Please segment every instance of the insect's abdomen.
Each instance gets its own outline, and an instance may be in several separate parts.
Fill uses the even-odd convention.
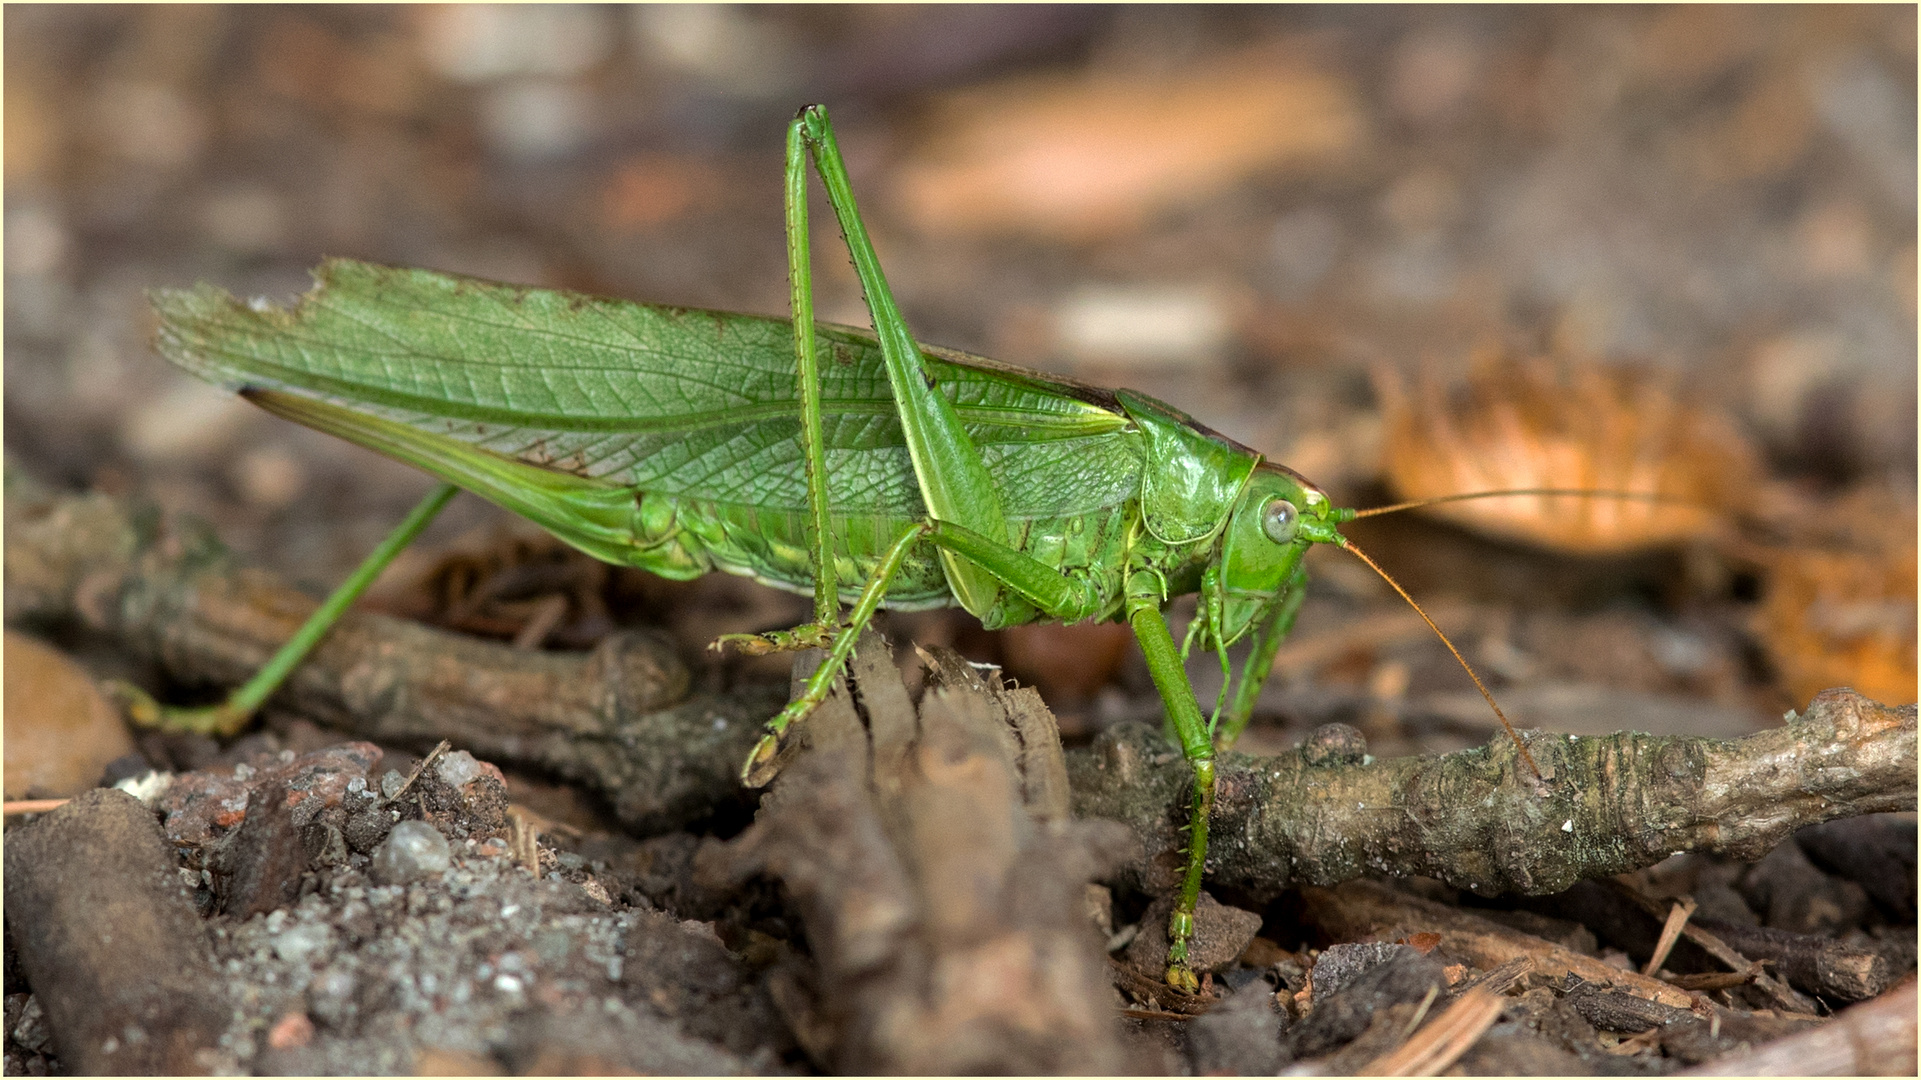
[[[675,579],[688,579],[719,569],[800,594],[811,594],[814,572],[804,533],[804,514],[650,493],[641,497],[637,539],[629,563]],[[1094,581],[1103,594],[1118,604],[1120,557],[1132,506],[1131,502],[1073,517],[1009,521],[1011,542],[1031,557],[1071,575]],[[834,516],[833,549],[843,602],[853,603],[870,579],[887,546],[915,519],[887,514]],[[955,605],[933,544],[924,541],[911,548],[882,605],[893,610],[922,610]],[[1043,620],[1045,616],[1015,594],[1004,592],[1000,604],[981,620],[990,628]]]

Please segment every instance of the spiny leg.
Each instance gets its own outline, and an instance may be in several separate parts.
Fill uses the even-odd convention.
[[[887,370],[898,417],[928,515],[935,520],[959,524],[1003,544],[1007,535],[999,492],[953,403],[940,392],[898,307],[860,215],[826,109],[816,104],[803,108],[793,125],[809,148],[858,275]],[[941,557],[946,580],[962,607],[978,616],[993,608],[1001,583],[986,569],[944,548]]]
[[[1234,695],[1213,739],[1217,750],[1229,749],[1248,726],[1259,694],[1271,671],[1278,648],[1291,631],[1306,593],[1307,574],[1305,566],[1297,567],[1278,601],[1260,623],[1234,689]]]
[[[778,753],[783,735],[793,723],[805,717],[824,700],[852,653],[858,637],[872,619],[902,562],[914,543],[932,530],[930,524],[918,522],[907,527],[889,546],[850,614],[846,623],[835,637],[827,658],[809,678],[802,691],[778,714],[767,723],[767,732],[757,744],[742,770],[742,782],[756,788],[772,780],[772,765]]]
[[[802,410],[802,441],[808,469],[811,548],[815,565],[816,625],[765,638],[761,649],[789,645],[818,635],[836,610],[816,353],[813,328],[805,201],[805,159],[811,154],[857,270],[889,376],[889,382],[924,503],[933,519],[971,524],[998,542],[1006,535],[997,490],[952,403],[939,392],[900,313],[859,214],[826,110],[808,105],[789,126],[785,191],[797,369]],[[931,521],[912,525],[889,549],[820,668],[809,679],[801,694],[768,724],[769,729],[743,769],[743,779],[751,785],[770,778],[783,731],[823,700],[879,603],[909,546],[932,529]],[[977,614],[992,608],[1000,585],[992,573],[941,548],[947,580],[964,607]]]
[[[460,489],[444,482],[427,495],[409,514],[322,603],[248,682],[230,694],[226,700],[214,706],[187,709],[162,707],[140,689],[124,682],[113,687],[125,703],[129,717],[138,725],[172,731],[231,737],[245,727],[257,709],[270,697],[322,639],[351,604],[366,590],[386,567],[418,536]]]
[[[924,537],[943,550],[960,553],[1055,618],[1073,622],[1092,614],[1100,606],[1098,597],[1081,583],[1015,549],[953,523],[929,520],[909,525],[886,550],[843,627],[835,637],[827,658],[810,676],[801,693],[767,724],[768,729],[743,767],[742,780],[749,786],[761,786],[771,780],[784,732],[823,702],[851,654],[859,635],[871,621],[910,548]]]
[[[822,413],[812,286],[806,186],[807,146],[803,122],[797,118],[788,129],[785,175],[785,211],[798,394],[800,403],[800,432],[809,500],[807,538],[813,563],[816,624],[826,628],[835,625],[840,610],[832,543]]]
[[[748,656],[825,647],[838,627],[839,605],[837,570],[833,555],[812,283],[806,185],[808,152],[803,122],[797,119],[790,124],[787,137],[784,194],[785,226],[790,278],[790,294],[801,446],[809,502],[805,531],[814,577],[814,622],[788,630],[754,634],[724,634],[710,646],[717,651],[730,645]]]
[[[1183,752],[1195,774],[1189,826],[1188,861],[1168,928],[1169,943],[1168,964],[1164,977],[1168,985],[1191,993],[1200,986],[1189,960],[1189,945],[1193,932],[1193,916],[1201,887],[1215,787],[1214,747],[1161,610],[1159,585],[1149,574],[1137,572],[1128,576],[1126,611]]]

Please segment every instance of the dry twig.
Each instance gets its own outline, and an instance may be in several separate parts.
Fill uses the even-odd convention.
[[[1915,807],[1916,715],[1914,706],[1888,708],[1841,689],[1821,695],[1791,723],[1738,740],[1657,736],[1628,732],[1594,738],[1535,734],[1528,740],[1548,779],[1539,783],[1519,767],[1513,745],[1499,736],[1486,747],[1454,754],[1321,764],[1298,750],[1270,757],[1226,755],[1219,763],[1209,880],[1266,898],[1291,885],[1337,883],[1371,873],[1422,874],[1483,894],[1559,892],[1577,881],[1646,867],[1682,851],[1711,852],[1755,860],[1801,826],[1833,818]],[[1146,891],[1165,892],[1177,872],[1189,768],[1156,731],[1128,724],[1105,731],[1090,750],[1068,755],[1076,812],[1132,824],[1147,844]]]
[[[1674,902],[1665,921],[1655,948],[1642,973],[1649,976],[1656,976],[1698,906],[1696,901],[1689,897]]]
[[[1815,1004],[1781,980],[1761,970],[1759,966],[1699,923],[1690,921],[1679,932],[1733,972],[1754,972],[1752,980],[1786,1010],[1796,1013],[1814,1014],[1818,1011]],[[1618,877],[1606,883],[1617,892],[1649,914],[1660,918],[1660,901],[1649,896],[1629,881]]]
[[[1874,1001],[1855,1006],[1813,1030],[1785,1037],[1743,1053],[1729,1054],[1681,1075],[1712,1076],[1878,1075],[1913,1076],[1917,1067],[1917,983],[1912,979]]]
[[[612,634],[590,653],[531,652],[374,614],[349,612],[269,703],[360,737],[390,743],[426,745],[443,738],[490,759],[529,764],[600,790],[629,827],[652,831],[674,828],[739,797],[736,770],[781,700],[777,689],[751,686],[729,694],[688,693],[689,673],[663,635],[629,632]],[[316,606],[316,600],[266,574],[242,568],[202,527],[166,518],[148,507],[99,494],[54,496],[9,473],[5,511],[5,600],[8,623],[73,624],[119,639],[134,655],[158,662],[179,682],[234,686],[252,674]]]
[[[1552,893],[1578,880],[1638,869],[1685,850],[1755,859],[1799,827],[1828,819],[1915,807],[1915,708],[1885,708],[1850,692],[1829,691],[1790,724],[1735,741],[1621,733],[1598,738],[1534,735],[1529,746],[1549,778],[1541,783],[1517,768],[1514,744],[1499,738],[1482,749],[1428,757],[1342,762],[1292,752],[1266,758],[1226,755],[1220,763],[1209,878],[1258,898],[1301,884],[1331,884],[1374,872],[1427,875],[1480,892]],[[759,688],[682,697],[689,675],[663,643],[646,635],[616,634],[590,654],[528,653],[371,615],[348,616],[274,701],[363,738],[408,742],[447,738],[488,757],[545,768],[605,794],[628,826],[651,832],[692,821],[739,797],[735,770],[780,700],[778,690]],[[239,571],[212,540],[100,495],[52,497],[12,483],[6,512],[6,605],[9,619],[76,622],[118,638],[183,679],[235,682],[250,673],[311,607],[311,600],[256,573]],[[1166,893],[1177,875],[1191,770],[1155,730],[1124,724],[1066,758],[1075,814],[1124,822],[1145,841],[1147,857],[1134,871],[1150,892]]]

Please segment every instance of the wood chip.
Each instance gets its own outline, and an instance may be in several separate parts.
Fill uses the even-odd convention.
[[[1666,919],[1656,946],[1643,970],[1644,975],[1654,976],[1665,962],[1692,914],[1699,906],[1692,897],[1684,897],[1674,903]]]
[[[1392,1052],[1377,1058],[1358,1071],[1360,1076],[1436,1076],[1448,1068],[1477,1041],[1499,1016],[1506,1002],[1499,995],[1478,987],[1467,991],[1414,1037]]]

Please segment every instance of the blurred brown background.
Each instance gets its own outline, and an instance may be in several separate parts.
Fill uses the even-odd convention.
[[[1312,476],[1348,504],[1385,499],[1382,405],[1370,366],[1458,381],[1477,352],[1546,357],[1584,369],[1651,373],[1679,399],[1724,420],[1756,453],[1773,504],[1824,510],[1849,493],[1889,491],[1911,537],[1916,463],[1916,15],[1912,6],[1455,8],[904,6],[11,7],[5,14],[5,443],[10,461],[56,483],[138,493],[212,519],[230,543],[306,582],[336,581],[429,485],[425,476],[267,417],[171,369],[150,352],[143,289],[211,281],[244,295],[294,296],[321,255],[341,255],[680,304],[777,313],[787,305],[779,190],[784,123],[803,101],[830,105],[889,275],[920,338],[1156,395]],[[1787,700],[1750,633],[1768,578],[1752,559],[1635,603],[1631,636],[1666,626],[1685,670],[1691,633],[1737,668],[1708,696],[1762,712]],[[823,318],[867,322],[826,215],[814,215]],[[494,521],[492,508],[464,498],[432,535],[443,541]],[[1409,677],[1366,660],[1350,680],[1377,697],[1406,693]],[[1344,561],[1323,571],[1334,599],[1367,591]],[[1888,573],[1906,571],[1907,673],[1912,680],[1912,545]],[[1409,567],[1432,598],[1462,572]],[[1482,629],[1478,658],[1499,657],[1508,632]]]

